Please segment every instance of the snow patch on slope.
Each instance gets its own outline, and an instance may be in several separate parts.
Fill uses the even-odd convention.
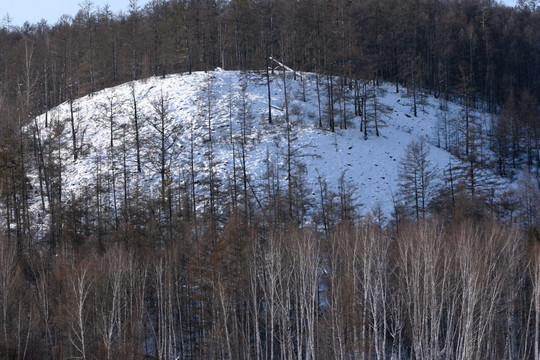
[[[136,188],[154,196],[158,195],[161,184],[159,165],[159,134],[151,123],[157,119],[156,104],[163,98],[168,109],[166,127],[171,134],[167,144],[167,175],[173,183],[182,183],[189,176],[192,145],[194,166],[197,174],[197,192],[205,192],[203,181],[208,172],[210,143],[214,155],[215,171],[225,187],[233,172],[233,144],[231,140],[231,128],[236,155],[236,167],[240,166],[238,155],[244,119],[246,123],[246,163],[251,185],[263,187],[263,178],[270,165],[278,171],[284,189],[287,180],[286,163],[287,144],[283,76],[278,71],[272,78],[271,87],[273,124],[268,124],[268,95],[264,74],[217,70],[206,73],[181,74],[151,78],[110,88],[74,101],[77,159],[73,155],[70,103],[62,104],[49,112],[49,126],[45,128],[45,115],[38,117],[37,123],[44,141],[59,143],[58,159],[63,163],[62,188],[64,200],[95,190],[97,182],[115,179],[118,193],[125,175],[131,193]],[[429,97],[424,98],[417,117],[412,116],[412,100],[403,88],[397,94],[392,86],[386,85],[371,89],[377,92],[380,137],[376,136],[373,122],[369,123],[367,140],[360,130],[360,116],[354,116],[353,92],[347,86],[345,102],[336,101],[336,132],[328,132],[326,116],[328,105],[324,80],[319,85],[324,128],[319,128],[319,112],[316,75],[310,74],[294,79],[292,73],[287,73],[287,91],[290,96],[289,106],[295,160],[305,166],[304,180],[313,191],[311,200],[316,203],[318,180],[323,179],[336,191],[341,176],[356,187],[356,198],[360,213],[369,213],[378,203],[387,217],[393,210],[392,196],[397,192],[398,165],[409,142],[424,137],[431,146],[430,160],[441,169],[451,161],[458,162],[449,153],[436,146],[441,143],[439,127],[442,114],[439,100]],[[142,172],[137,174],[132,90],[136,95],[140,129]],[[450,102],[447,114],[459,114],[461,107]],[[110,116],[111,104],[113,111],[113,147],[111,143]],[[347,130],[341,128],[344,103],[346,111]],[[37,175],[33,174],[33,186],[38,189]],[[60,129],[60,136],[55,136],[55,129]]]

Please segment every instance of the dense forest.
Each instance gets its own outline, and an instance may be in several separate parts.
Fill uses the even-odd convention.
[[[395,82],[396,86],[402,85],[427,89],[438,96],[451,96],[457,93],[466,93],[487,102],[493,111],[511,97],[518,98],[527,90],[536,99],[539,95],[539,14],[534,2],[523,1],[520,8],[509,8],[488,0],[445,1],[431,0],[409,1],[348,1],[344,0],[256,1],[174,1],[153,1],[141,9],[134,0],[126,13],[113,15],[107,8],[95,9],[90,1],[81,2],[81,11],[73,18],[64,16],[54,25],[42,23],[15,28],[5,22],[0,34],[2,49],[0,60],[3,106],[7,109],[18,108],[34,116],[72,96],[81,96],[109,86],[148,76],[217,68],[249,70],[267,68],[269,56],[277,58],[294,69],[345,76],[351,79],[365,78]]]
[[[14,27],[6,16],[0,34],[0,359],[495,359],[540,359],[540,103],[540,9],[534,0],[522,1],[513,9],[489,0],[154,0],[143,7],[133,0],[125,13],[115,14],[84,0],[74,17],[64,16],[55,24],[40,23]],[[462,162],[444,169],[440,187],[427,187],[432,175],[423,141],[412,142],[399,163],[401,180],[391,218],[376,208],[362,212],[354,206],[355,188],[343,181],[333,194],[322,179],[315,190],[302,183],[302,167],[292,163],[294,148],[286,150],[285,182],[269,170],[258,186],[246,172],[246,133],[229,135],[236,147],[234,184],[216,181],[211,129],[207,140],[210,171],[205,183],[204,206],[198,206],[193,162],[189,179],[172,194],[164,157],[154,160],[161,177],[161,190],[151,196],[138,186],[125,193],[114,213],[103,202],[106,184],[126,188],[128,173],[140,173],[138,122],[146,121],[135,93],[135,81],[149,77],[220,69],[256,72],[265,85],[282,75],[287,138],[294,137],[289,121],[285,65],[297,71],[311,72],[329,107],[318,114],[320,127],[332,132],[344,92],[352,95],[354,115],[363,119],[377,112],[376,91],[366,92],[388,82],[397,92],[404,87],[414,100],[414,116],[423,96],[461,105],[456,141],[441,145]],[[70,162],[85,154],[75,141],[74,106],[76,99],[128,81],[132,83],[131,128],[120,130],[137,141],[124,142],[123,173],[85,190],[80,198],[66,198],[63,181],[65,166],[53,135],[71,126],[73,142]],[[161,149],[179,130],[166,128],[167,108],[164,96],[153,105],[156,134],[161,134]],[[500,197],[490,193],[491,185],[477,186],[485,169],[507,182],[521,182]],[[67,101],[72,115],[60,129],[48,116],[51,109]],[[111,126],[111,150],[113,145],[113,101],[103,114],[103,126]],[[489,131],[475,124],[478,111],[490,116]],[[211,92],[207,89],[200,99],[203,111],[211,112]],[[32,206],[42,207],[39,231],[35,231]],[[136,147],[137,159],[126,159],[126,146]],[[273,126],[272,106],[268,100],[268,126]],[[311,193],[321,200],[312,204]]]

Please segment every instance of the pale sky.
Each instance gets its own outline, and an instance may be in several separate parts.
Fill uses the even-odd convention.
[[[12,20],[11,26],[21,26],[27,21],[32,24],[38,23],[41,19],[45,19],[50,26],[56,24],[60,17],[65,14],[74,17],[80,9],[80,5],[85,0],[0,0],[0,26],[4,25],[6,14],[8,14]],[[117,14],[121,11],[128,12],[129,6],[129,0],[92,0],[95,9],[102,8],[108,3],[113,13]],[[138,0],[138,6],[141,8],[151,0]]]
[[[49,25],[54,25],[64,13],[74,17],[80,9],[79,5],[84,0],[0,0],[0,26],[5,25],[4,21],[7,13],[12,20],[11,26],[22,26],[26,20],[32,24],[38,23],[41,19],[45,19]],[[103,7],[108,3],[112,11],[117,14],[121,11],[128,12],[129,0],[92,0],[95,8],[99,7]],[[518,0],[497,0],[509,6],[514,6]],[[151,0],[138,0],[138,5],[142,7]]]

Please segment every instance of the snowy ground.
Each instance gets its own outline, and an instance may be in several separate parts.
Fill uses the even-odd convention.
[[[162,96],[167,109],[166,120],[167,172],[173,182],[182,182],[189,170],[191,144],[194,149],[194,164],[202,179],[208,169],[208,153],[211,143],[214,154],[217,174],[223,179],[230,179],[233,166],[232,154],[234,145],[238,167],[243,120],[245,119],[247,141],[246,156],[250,182],[256,186],[260,183],[269,163],[280,171],[280,178],[286,183],[285,165],[287,144],[282,73],[277,71],[272,78],[271,89],[274,124],[268,124],[268,106],[266,81],[263,74],[216,70],[208,73],[179,74],[160,78],[156,77],[117,86],[77,100],[73,103],[78,157],[74,160],[69,103],[64,103],[49,112],[49,123],[64,126],[58,141],[63,144],[59,157],[63,164],[62,182],[65,200],[94,187],[100,176],[114,173],[118,183],[122,183],[123,159],[125,154],[131,189],[136,183],[146,191],[157,194],[160,187],[159,156],[159,131],[150,124],[158,118],[155,106]],[[430,160],[440,168],[445,168],[452,155],[436,146],[441,143],[440,120],[442,116],[459,116],[461,109],[457,104],[444,104],[449,107],[445,113],[441,111],[440,100],[425,96],[418,108],[418,117],[413,116],[412,99],[403,88],[397,93],[392,85],[382,85],[376,89],[380,137],[376,136],[373,122],[369,122],[367,141],[359,129],[360,117],[354,117],[353,92],[346,93],[347,130],[341,128],[342,102],[335,99],[336,130],[333,134],[328,129],[326,112],[328,108],[326,81],[321,77],[320,90],[323,129],[319,128],[319,111],[315,74],[306,74],[293,80],[291,73],[287,73],[287,91],[290,96],[289,107],[295,159],[305,165],[307,172],[305,180],[316,191],[319,178],[325,178],[330,188],[337,189],[339,177],[343,174],[357,189],[356,195],[360,213],[369,213],[376,204],[380,204],[385,215],[390,215],[392,208],[392,194],[396,192],[399,160],[404,156],[404,149],[411,140],[425,137],[431,147]],[[136,95],[139,119],[143,169],[141,174],[136,173],[132,88]],[[52,142],[54,125],[45,128],[43,114],[37,121],[42,137]],[[111,107],[113,116],[113,148],[111,144]],[[37,174],[31,179],[36,190],[38,186]]]

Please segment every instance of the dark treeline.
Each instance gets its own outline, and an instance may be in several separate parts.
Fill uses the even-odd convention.
[[[102,248],[91,240],[76,249],[67,247],[53,259],[31,251],[24,266],[18,266],[15,246],[4,238],[0,242],[0,358],[7,359],[369,359],[538,359],[540,340],[540,267],[538,242],[528,242],[516,232],[485,219],[479,222],[459,221],[446,225],[433,220],[404,226],[398,234],[391,235],[373,220],[353,225],[342,224],[323,237],[307,229],[263,233],[256,226],[247,227],[233,217],[219,237],[208,233],[197,242],[180,237],[166,248],[152,250],[139,245],[140,237],[134,236],[131,241],[111,243]]]
[[[509,8],[488,0],[444,1],[440,0],[400,1],[303,0],[299,1],[265,0],[152,1],[143,8],[134,0],[124,14],[114,14],[107,8],[95,9],[90,1],[82,1],[80,10],[74,18],[64,16],[55,24],[26,24],[18,29],[6,23],[0,32],[0,63],[1,97],[6,105],[35,115],[63,101],[130,80],[171,73],[209,70],[219,67],[226,69],[263,69],[270,65],[267,58],[275,57],[295,69],[345,76],[354,79],[370,79],[391,81],[412,88],[425,88],[437,96],[448,96],[454,93],[468,93],[485,100],[493,111],[510,96],[516,97],[526,90],[536,97],[540,96],[540,13],[533,2],[522,1],[520,7]]]

